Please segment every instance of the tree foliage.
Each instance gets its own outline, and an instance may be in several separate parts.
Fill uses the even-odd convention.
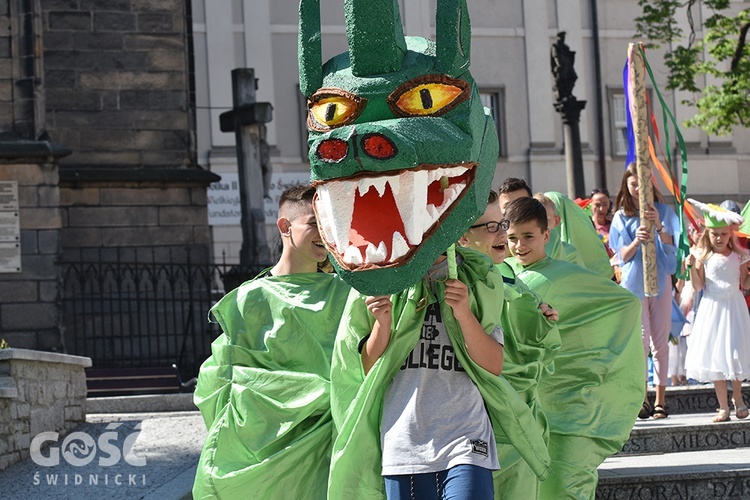
[[[668,69],[667,89],[692,92],[692,98],[682,102],[696,108],[696,114],[687,121],[688,126],[697,126],[709,133],[719,135],[730,135],[734,126],[750,126],[750,45],[746,39],[750,28],[750,8],[739,10],[727,0],[689,0],[682,2],[667,0],[638,0],[643,14],[636,18],[637,36],[648,40],[647,47],[657,48],[664,45],[668,50],[665,56],[665,64]],[[695,24],[696,12],[702,5],[709,13],[700,27]],[[689,28],[687,34],[680,26],[682,19],[686,20]]]

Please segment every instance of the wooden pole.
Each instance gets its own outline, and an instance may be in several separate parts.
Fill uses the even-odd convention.
[[[658,297],[658,278],[656,260],[656,253],[654,223],[645,219],[645,212],[649,205],[653,205],[653,192],[652,175],[648,150],[648,129],[647,106],[645,79],[645,63],[643,57],[643,43],[629,43],[628,51],[629,79],[631,93],[629,101],[634,132],[636,155],[636,163],[639,191],[639,203],[641,224],[645,226],[653,237],[642,244],[642,252],[644,275],[644,291],[646,296]]]

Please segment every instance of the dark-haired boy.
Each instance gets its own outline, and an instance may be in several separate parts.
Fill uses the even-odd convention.
[[[551,376],[543,377],[539,385],[539,397],[550,424],[550,453],[554,474],[542,482],[540,499],[593,499],[598,481],[597,468],[607,457],[619,451],[629,435],[644,397],[644,373],[640,326],[640,302],[634,295],[607,279],[573,264],[547,257],[545,247],[549,237],[546,208],[535,198],[522,198],[509,203],[504,213],[509,222],[508,237],[510,250],[514,257],[508,260],[523,281],[546,302],[551,303],[558,309],[560,318],[558,323],[562,344],[555,361],[555,370]]]
[[[530,187],[524,179],[510,177],[505,179],[498,189],[498,202],[501,209],[504,212],[508,203],[522,197],[532,197],[532,191]]]
[[[282,254],[277,264],[230,292],[210,310],[224,331],[212,344],[212,354],[202,365],[194,398],[209,429],[198,466],[193,491],[193,498],[248,498],[279,499],[296,498],[325,499],[333,431],[330,404],[330,369],[334,338],[350,288],[335,275],[317,272],[317,265],[328,255],[320,237],[312,202],[315,190],[307,185],[289,188],[281,195],[277,225],[282,241]]]
[[[490,257],[502,275],[504,286],[501,325],[505,335],[503,374],[529,407],[543,435],[548,438],[548,422],[538,399],[538,384],[541,378],[552,371],[554,357],[560,347],[560,335],[555,323],[558,319],[558,312],[542,301],[516,276],[512,268],[505,262],[507,241],[507,221],[502,216],[497,193],[490,191],[486,211],[465,233],[459,240],[459,245],[479,251]],[[507,443],[507,438],[501,433],[496,433],[498,444],[498,455],[501,468],[492,474],[496,498],[522,498],[532,500],[538,499],[540,481],[514,447]]]

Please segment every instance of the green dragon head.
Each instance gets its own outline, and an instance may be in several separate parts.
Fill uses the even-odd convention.
[[[370,295],[394,294],[418,282],[441,253],[458,240],[472,222],[484,213],[498,154],[497,135],[492,118],[481,102],[476,84],[469,73],[470,27],[465,0],[437,0],[436,41],[404,36],[397,0],[377,2],[345,0],[346,26],[349,50],[322,65],[319,0],[300,0],[299,59],[301,91],[308,97],[308,119],[311,180],[317,187],[315,207],[323,237],[340,276],[360,292]]]

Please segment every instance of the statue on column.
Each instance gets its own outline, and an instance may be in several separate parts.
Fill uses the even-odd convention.
[[[575,52],[571,50],[565,43],[566,32],[562,31],[557,33],[557,40],[552,46],[550,59],[552,72],[554,78],[553,91],[555,99],[558,103],[576,99],[572,94],[573,87],[577,79],[577,75],[574,69]]]

